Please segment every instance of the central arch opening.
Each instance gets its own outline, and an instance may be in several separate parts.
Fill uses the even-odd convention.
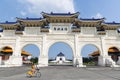
[[[50,46],[48,54],[48,64],[49,66],[58,65],[69,65],[69,66],[73,64],[73,52],[70,46],[67,44],[63,42],[58,42],[54,43],[54,44]]]

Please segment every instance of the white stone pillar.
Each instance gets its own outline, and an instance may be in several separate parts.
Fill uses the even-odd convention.
[[[75,48],[75,56],[78,57],[80,56],[78,44],[78,35],[76,33],[74,42]]]
[[[20,43],[20,37],[17,37],[16,39],[15,46],[14,47],[12,56],[21,56]]]
[[[44,34],[43,37],[43,41],[41,47],[42,47],[40,51],[41,51],[39,58],[38,65],[39,66],[48,66],[48,55],[45,53],[47,53],[46,48],[46,34]]]
[[[48,66],[48,58],[45,56],[41,56],[39,57],[38,66],[41,67]]]
[[[20,38],[18,36],[16,40],[16,45],[14,47],[16,48],[13,49],[13,53],[11,57],[10,55],[9,62],[5,65],[9,64],[9,66],[22,66],[22,59],[20,47]]]
[[[105,42],[104,43],[104,38],[101,38],[101,53],[99,57],[98,58],[98,65],[101,66],[106,66],[106,61],[105,61],[108,56],[106,49]]]
[[[83,65],[83,61],[82,57],[78,57],[80,58],[75,58],[75,61],[76,65],[74,66],[79,67],[85,67],[87,66]]]
[[[82,56],[80,55],[80,51],[78,45],[78,35],[76,33],[75,38],[74,44],[75,46],[75,54],[73,64],[73,66],[80,67],[84,67],[83,64]]]
[[[106,65],[105,60],[107,59],[103,56],[99,56],[98,59],[98,65],[101,66],[105,66]]]

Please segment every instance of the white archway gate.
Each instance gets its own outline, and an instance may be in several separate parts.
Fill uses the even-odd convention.
[[[22,64],[21,49],[27,44],[34,44],[39,48],[40,52],[38,66],[48,66],[48,53],[50,46],[57,42],[63,42],[69,45],[71,48],[73,52],[73,66],[82,67],[84,67],[81,54],[80,53],[83,46],[87,44],[92,44],[96,46],[99,50],[101,54],[100,54],[99,58],[99,62],[98,62],[100,66],[104,66],[108,63],[112,67],[118,67],[120,66],[113,63],[115,62],[113,62],[108,54],[108,48],[111,46],[118,46],[116,47],[120,48],[120,40],[119,33],[120,31],[117,29],[120,27],[120,23],[114,23],[116,22],[110,23],[106,23],[104,22],[104,18],[97,19],[91,18],[93,19],[80,19],[78,18],[79,14],[79,12],[75,13],[46,13],[42,12],[42,14],[43,18],[17,18],[17,21],[15,22],[10,22],[0,23],[0,27],[4,30],[1,32],[0,33],[0,48],[2,48],[4,46],[9,46],[13,49],[13,53],[9,60],[6,61],[6,64],[2,65],[2,60],[0,57],[0,67],[20,66],[22,66]],[[117,61],[120,62],[120,60]]]

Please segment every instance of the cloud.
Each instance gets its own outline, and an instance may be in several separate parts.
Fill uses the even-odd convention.
[[[92,17],[94,18],[103,18],[102,14],[98,13],[94,16]]]
[[[20,13],[22,16],[26,16],[27,13],[23,11],[20,12]]]
[[[39,14],[43,11],[46,12],[60,12],[58,13],[65,12],[75,12],[74,7],[74,5],[73,0],[17,0],[22,4],[23,4],[26,9],[26,13],[30,14],[39,15],[41,15]],[[21,12],[21,15],[25,15],[25,13],[23,12]]]

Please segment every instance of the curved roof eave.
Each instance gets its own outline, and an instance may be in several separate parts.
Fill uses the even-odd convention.
[[[110,22],[104,22],[106,23],[102,23],[102,25],[109,26],[109,25],[112,26],[120,26],[120,23]]]
[[[8,21],[0,23],[1,26],[7,25],[5,26],[10,26],[13,25],[11,26],[19,25],[19,22],[9,22]]]
[[[59,17],[57,16],[61,17],[63,16],[66,17],[78,17],[80,13],[79,12],[73,13],[47,13],[43,12],[41,13],[44,18],[49,17]]]
[[[105,20],[103,18],[97,19],[85,19],[79,18],[81,19],[75,19],[75,21],[82,22],[103,22]]]
[[[43,21],[47,19],[41,18],[17,18],[17,21]]]

